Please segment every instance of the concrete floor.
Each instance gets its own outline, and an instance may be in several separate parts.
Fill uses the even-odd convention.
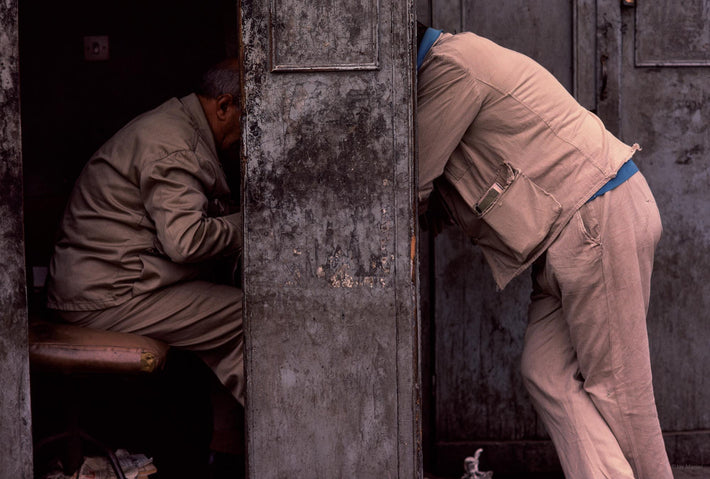
[[[673,468],[674,479],[710,479],[710,467],[690,466],[678,466]],[[542,479],[542,476],[538,475],[522,475],[515,477],[507,475],[505,476],[498,476],[494,473],[493,479],[503,478],[508,479]],[[426,479],[460,479],[460,477],[452,478],[448,478],[440,477],[428,474],[424,474]],[[554,479],[548,475],[545,479]],[[555,478],[563,476],[561,476],[555,476]]]
[[[710,479],[710,467],[688,466],[673,467],[674,479]]]

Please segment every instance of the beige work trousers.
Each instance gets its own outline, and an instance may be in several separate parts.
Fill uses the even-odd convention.
[[[566,477],[570,479],[673,479],[663,440],[654,399],[646,323],[654,252],[662,230],[657,206],[644,177],[639,172],[618,187],[584,205],[574,216],[545,254],[533,267],[533,290],[522,360],[522,374],[536,409],[555,445]]]
[[[242,291],[235,287],[202,281],[192,281],[173,285],[153,292],[137,296],[122,304],[108,309],[95,311],[59,311],[66,321],[83,326],[105,330],[132,333],[154,338],[173,346],[195,352],[211,369],[237,400],[243,405],[245,387],[243,357]]]

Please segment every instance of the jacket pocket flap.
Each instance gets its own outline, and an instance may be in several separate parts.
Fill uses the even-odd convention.
[[[562,208],[555,198],[518,170],[505,163],[492,186],[488,189],[477,203],[474,209],[477,215],[488,225],[504,244],[508,246],[519,262],[524,262],[535,248],[546,238],[553,224],[560,214]]]

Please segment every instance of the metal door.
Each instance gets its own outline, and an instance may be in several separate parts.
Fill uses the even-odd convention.
[[[0,477],[30,478],[32,474],[32,457],[29,382],[29,368],[27,344],[27,318],[24,261],[24,249],[22,215],[22,170],[20,128],[18,27],[17,2],[13,0],[0,4],[0,94],[0,380],[2,384],[0,391]]]
[[[616,127],[621,138],[641,145],[637,163],[651,186],[660,210],[664,228],[655,263],[648,322],[657,405],[671,462],[675,464],[707,464],[710,439],[710,349],[710,282],[710,132],[707,125],[710,120],[710,0],[693,0],[678,2],[626,1],[624,6],[615,1],[599,1],[597,6],[598,48],[596,59],[598,67],[599,112],[606,123]]]
[[[241,7],[244,69],[245,240],[244,267],[249,478],[302,477],[411,478],[420,473],[418,421],[418,323],[416,311],[416,269],[413,116],[413,3],[394,0],[275,0],[269,1],[244,0]]]

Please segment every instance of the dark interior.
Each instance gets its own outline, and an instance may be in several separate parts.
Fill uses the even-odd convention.
[[[81,0],[67,3],[41,0],[35,2],[23,2],[20,6],[20,37],[21,101],[27,272],[31,273],[34,266],[47,266],[51,252],[52,240],[66,200],[83,165],[97,148],[133,117],[158,105],[171,97],[188,94],[204,68],[227,56],[237,56],[238,49],[236,2],[221,0],[190,1],[186,0],[108,1],[98,3]],[[105,35],[109,37],[109,59],[105,61],[88,61],[84,59],[84,36]]]
[[[22,136],[24,175],[25,237],[30,317],[44,316],[43,268],[49,265],[53,242],[65,204],[81,168],[97,148],[133,117],[153,108],[169,98],[189,94],[203,69],[224,58],[238,55],[237,3],[229,0],[130,0],[61,2],[42,0],[19,3]],[[72,408],[80,410],[80,426],[112,448],[123,448],[153,457],[159,473],[153,477],[222,477],[208,469],[211,422],[209,393],[214,386],[210,371],[193,357],[173,353],[164,374],[156,381],[94,377],[78,382],[32,373],[33,434],[36,439],[64,428],[72,415]],[[109,36],[109,60],[88,61],[84,59],[84,36]],[[35,475],[39,478],[54,454],[63,452],[50,448],[35,459]],[[238,172],[238,155],[227,159],[232,167]],[[239,199],[237,172],[232,179],[237,186],[235,198]],[[232,470],[227,477],[240,477]]]

